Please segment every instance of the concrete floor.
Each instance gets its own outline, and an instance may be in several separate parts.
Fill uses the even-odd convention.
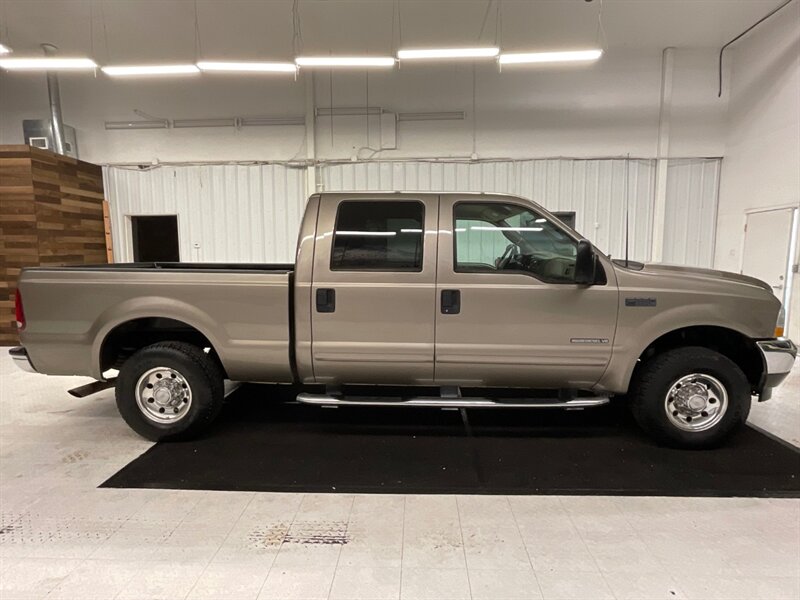
[[[694,598],[755,599],[800,598],[800,500],[622,497],[328,495],[101,489],[96,486],[151,446],[131,432],[117,415],[110,390],[80,401],[64,392],[87,380],[26,374],[14,368],[4,349],[0,352],[0,599],[119,599],[416,598]],[[751,422],[800,446],[800,367],[769,402],[752,407]],[[349,543],[310,543],[333,532],[345,533]]]

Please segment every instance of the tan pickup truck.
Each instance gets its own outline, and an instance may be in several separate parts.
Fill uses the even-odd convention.
[[[72,391],[81,396],[111,385],[116,369],[116,402],[123,417],[137,433],[154,440],[184,439],[199,433],[216,418],[223,402],[223,380],[303,384],[299,402],[321,405],[416,406],[486,408],[585,408],[608,403],[612,395],[625,397],[641,427],[661,443],[693,449],[717,445],[746,420],[753,395],[764,401],[791,370],[797,349],[778,329],[780,305],[767,284],[741,274],[612,260],[536,203],[515,196],[459,193],[357,193],[318,193],[309,199],[300,231],[295,265],[199,264],[156,263],[25,269],[20,276],[17,305],[21,346],[10,351],[21,367],[52,375],[89,375],[100,381]]]

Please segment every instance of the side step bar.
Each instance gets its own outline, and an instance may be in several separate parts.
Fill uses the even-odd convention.
[[[68,390],[68,393],[74,397],[79,398],[83,398],[109,388],[115,386],[116,382],[116,377],[103,381],[96,381]]]
[[[325,406],[389,406],[400,407],[404,406],[419,407],[462,408],[546,408],[579,409],[608,404],[610,400],[609,396],[600,396],[576,398],[563,400],[556,398],[504,398],[466,397],[443,397],[437,396],[423,397],[402,397],[360,396],[342,397],[320,394],[300,393],[297,397],[298,402],[306,404]]]

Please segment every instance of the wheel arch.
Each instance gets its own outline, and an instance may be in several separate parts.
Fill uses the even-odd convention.
[[[101,374],[110,369],[118,369],[127,358],[140,349],[155,343],[169,341],[186,342],[207,351],[216,361],[227,378],[227,372],[214,342],[210,336],[200,328],[181,319],[154,314],[149,316],[140,316],[123,320],[112,325],[98,338],[94,363]]]
[[[666,351],[682,347],[695,346],[706,348],[724,355],[737,365],[742,371],[750,384],[752,393],[757,393],[762,381],[764,368],[763,360],[754,339],[736,330],[720,326],[704,325],[695,325],[675,329],[663,334],[648,344],[640,354],[631,373],[630,381],[633,381],[641,367],[647,360]]]

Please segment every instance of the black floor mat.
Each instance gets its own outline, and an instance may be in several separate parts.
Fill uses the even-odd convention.
[[[291,403],[296,392],[286,387],[247,385],[233,393],[216,426],[200,440],[157,444],[105,482],[102,487],[309,492],[523,494],[800,497],[800,451],[746,426],[722,448],[708,451],[683,451],[658,447],[639,431],[622,406],[612,406],[573,412],[517,409],[473,409],[466,411],[432,409],[343,407],[335,410]]]

